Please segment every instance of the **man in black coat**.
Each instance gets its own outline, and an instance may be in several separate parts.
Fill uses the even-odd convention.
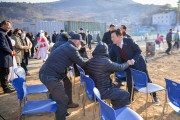
[[[152,83],[152,82],[149,76],[147,69],[146,62],[144,58],[141,53],[142,52],[138,45],[130,38],[124,38],[119,30],[115,30],[111,32],[111,37],[114,44],[113,45],[111,50],[109,54],[109,58],[110,57],[112,61],[119,63],[122,63],[127,61],[130,60],[132,61],[134,65],[132,66],[129,67],[146,73],[148,78],[148,82]],[[128,69],[126,70],[127,80],[127,85],[129,93],[131,94],[132,90],[132,78],[130,69]],[[159,101],[156,96],[156,93],[153,93],[154,101],[157,102]],[[134,95],[132,92],[132,100],[134,99]]]
[[[120,89],[117,82],[112,82],[112,78],[111,80],[110,75],[113,72],[119,72],[123,71],[129,67],[130,63],[132,63],[130,60],[122,64],[119,64],[111,61],[108,57],[108,48],[106,44],[101,42],[96,46],[96,47],[92,54],[93,56],[87,63],[87,70],[89,74],[89,77],[93,79],[94,82],[96,87],[97,87],[101,94],[101,98],[104,99],[111,99],[111,102],[115,110],[123,107],[126,105],[130,104],[129,97],[130,96],[128,92],[122,89]]]
[[[7,33],[10,29],[11,28],[11,24],[10,21],[6,21],[6,20],[1,22],[0,35],[0,77],[1,85],[3,89],[4,93],[9,93],[14,92],[8,88],[7,80],[8,78],[9,71],[9,67],[13,66],[13,55],[15,52],[14,53],[13,48],[10,40],[7,35]]]
[[[52,36],[52,42],[55,43],[56,43],[56,38],[58,35],[57,31],[54,31],[54,34]]]
[[[109,52],[111,48],[113,43],[111,39],[111,31],[115,29],[115,25],[113,24],[111,24],[108,32],[105,32],[103,37],[102,42],[106,43],[108,46],[108,50]]]
[[[123,38],[131,38],[131,36],[126,33],[127,27],[126,25],[121,25],[120,30],[123,36]]]
[[[55,49],[50,55],[46,61],[41,68],[39,72],[39,77],[41,81],[48,89],[48,90],[52,96],[53,100],[55,100],[58,107],[57,111],[56,112],[56,120],[65,120],[66,115],[67,111],[68,103],[70,100],[67,95],[65,89],[66,83],[64,82],[64,87],[62,82],[62,81],[67,75],[66,76],[67,72],[66,71],[68,67],[72,65],[74,63],[76,63],[82,67],[85,67],[86,65],[86,60],[83,59],[80,55],[78,51],[78,49],[81,43],[81,37],[79,34],[75,34],[71,36],[71,39],[73,40],[70,40],[64,44]]]

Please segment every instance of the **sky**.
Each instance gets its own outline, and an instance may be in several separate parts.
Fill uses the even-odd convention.
[[[177,5],[178,0],[133,0],[133,1],[143,4],[152,4],[159,5],[170,4],[174,7],[178,6]],[[0,0],[0,1],[5,2],[29,2],[33,3],[46,2],[50,2],[59,1],[57,0]]]

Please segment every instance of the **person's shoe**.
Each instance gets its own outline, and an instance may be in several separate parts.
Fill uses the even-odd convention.
[[[66,118],[68,118],[71,114],[72,113],[68,112],[66,114]]]
[[[79,104],[73,103],[69,104],[68,103],[68,108],[75,108],[79,107]]]
[[[132,90],[137,91],[139,91],[135,88]]]
[[[155,103],[159,103],[159,99],[157,97],[153,97]]]
[[[27,71],[26,76],[31,76],[29,72],[28,73]]]
[[[8,88],[9,89],[5,89],[4,92],[5,93],[11,93],[15,91],[16,90],[12,90]]]
[[[124,86],[124,83],[123,82],[119,82],[120,87],[121,86]]]

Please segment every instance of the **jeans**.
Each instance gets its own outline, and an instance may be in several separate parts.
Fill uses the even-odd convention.
[[[56,120],[65,120],[67,111],[68,97],[65,92],[65,90],[63,84],[59,81],[61,80],[53,76],[49,76],[43,73],[39,73],[39,77],[41,81],[47,88],[52,96],[52,100],[53,98],[54,102],[55,100],[58,108],[56,112]]]

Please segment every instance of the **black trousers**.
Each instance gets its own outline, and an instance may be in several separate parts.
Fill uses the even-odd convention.
[[[23,67],[26,73],[28,71],[27,67],[28,63],[29,52],[24,52],[24,59],[22,59],[21,67]]]
[[[114,109],[116,110],[125,106],[126,105],[130,104],[129,98],[130,96],[128,92],[124,90],[119,88],[120,86],[111,85],[113,86],[105,90],[101,90],[100,92],[101,94],[101,98],[104,99],[111,99],[111,103]]]
[[[34,46],[34,44],[31,49],[31,57],[35,56],[34,55],[34,48],[35,50]]]
[[[88,43],[88,47],[91,51],[91,42]]]
[[[69,99],[68,98],[67,93],[66,95],[64,87],[60,81],[61,81],[61,80],[53,76],[49,76],[43,73],[39,73],[39,77],[41,81],[47,88],[51,95],[53,100],[56,101],[56,104],[58,108],[56,112],[56,120],[64,120],[66,119],[67,107]]]
[[[173,47],[177,47],[175,48],[179,49],[179,42],[175,42],[173,46]]]
[[[9,71],[9,68],[6,68],[0,67],[0,77],[1,85],[4,91],[7,89],[8,89],[8,83],[7,85]]]
[[[170,52],[172,45],[172,43],[168,41],[167,40],[168,48],[166,51],[168,54]]]
[[[72,84],[68,77],[67,78],[67,74],[66,76],[63,80],[64,84],[65,92],[67,95],[69,99],[68,104],[69,104],[73,103],[72,98]]]

